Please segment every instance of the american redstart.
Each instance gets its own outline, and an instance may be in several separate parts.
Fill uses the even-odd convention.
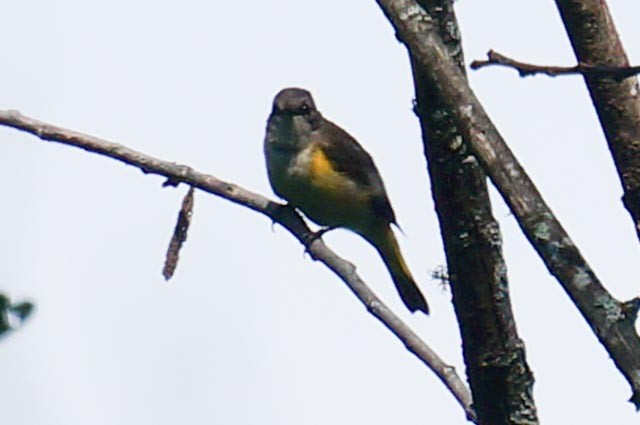
[[[272,111],[268,119],[264,148],[270,183],[275,193],[321,226],[346,228],[362,236],[376,248],[386,265],[405,305],[413,312],[419,310],[428,315],[429,309],[425,299],[419,290],[401,254],[397,241],[391,228],[391,224],[398,224],[380,175],[370,155],[347,132],[323,117],[317,109],[310,92],[299,88],[287,88],[280,91],[274,99]]]

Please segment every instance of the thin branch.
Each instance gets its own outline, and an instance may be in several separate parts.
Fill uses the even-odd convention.
[[[431,17],[412,0],[376,0],[394,27],[398,38],[405,44],[431,84],[438,89],[439,96],[452,113],[460,131],[475,157],[470,156],[469,161],[477,159],[506,202],[529,241],[577,307],[632,388],[631,401],[640,408],[640,339],[634,327],[637,299],[625,302],[618,301],[607,291],[542,197],[532,181],[515,157],[469,86],[464,74],[458,69],[436,31]]]
[[[285,228],[304,245],[310,231],[300,216],[292,209],[231,183],[220,180],[213,176],[195,170],[187,166],[160,160],[115,143],[84,134],[48,124],[22,115],[16,111],[0,111],[0,124],[30,133],[44,140],[73,146],[117,160],[141,169],[144,173],[160,175],[174,183],[181,182],[249,208],[265,215]],[[412,329],[390,310],[362,280],[357,274],[354,265],[338,256],[319,239],[315,239],[307,248],[313,259],[321,262],[339,277],[366,307],[369,312],[384,324],[405,346],[412,353],[436,374],[461,405],[468,419],[475,422],[475,417],[470,393],[452,366],[446,364]]]
[[[606,77],[621,80],[636,75],[640,73],[640,66],[614,66],[592,65],[581,63],[575,66],[569,67],[536,65],[522,62],[512,59],[497,52],[490,50],[487,54],[487,60],[476,60],[471,63],[470,67],[475,70],[489,66],[502,66],[514,69],[523,77],[539,74],[543,74],[551,77],[555,77],[561,75],[580,75],[599,78]]]

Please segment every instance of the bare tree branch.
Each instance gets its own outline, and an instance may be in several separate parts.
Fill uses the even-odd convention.
[[[640,408],[640,340],[634,326],[637,315],[638,298],[624,303],[617,300],[606,290],[560,223],[554,215],[523,168],[519,163],[471,90],[464,75],[457,67],[437,33],[433,20],[414,0],[376,0],[396,30],[396,35],[407,47],[420,66],[424,76],[438,91],[439,96],[452,114],[463,137],[515,216],[521,228],[547,266],[577,307],[632,388],[631,401]]]
[[[310,231],[300,216],[294,209],[274,202],[258,194],[249,191],[231,183],[220,180],[213,176],[195,170],[187,166],[160,160],[115,143],[84,134],[48,124],[22,115],[16,111],[0,111],[0,124],[30,133],[44,140],[73,146],[117,160],[141,169],[145,173],[165,176],[172,185],[181,182],[249,208],[265,215],[285,228],[304,245]],[[325,245],[321,239],[315,239],[307,248],[313,259],[321,262],[339,277],[366,307],[368,311],[386,326],[406,347],[413,354],[435,373],[460,404],[469,420],[475,421],[471,395],[453,367],[447,364],[405,323],[387,307],[356,273],[355,266],[337,255]]]
[[[523,77],[539,74],[544,74],[551,77],[555,77],[561,75],[582,75],[596,78],[602,78],[607,77],[620,80],[636,75],[640,72],[640,66],[614,66],[592,65],[581,63],[575,66],[569,67],[536,65],[522,62],[512,59],[497,52],[490,50],[487,54],[487,60],[476,60],[471,63],[470,67],[475,70],[489,66],[502,66],[514,69]]]
[[[486,175],[476,160],[471,160],[468,144],[462,142],[463,137],[448,106],[439,96],[439,90],[431,84],[416,60],[412,57],[412,65],[416,95],[416,110],[422,129],[424,150],[431,179],[432,194],[439,220],[453,297],[452,300],[460,329],[466,370],[479,423],[495,425],[530,425],[538,423],[537,412],[533,396],[533,375],[527,363],[524,342],[519,338],[511,306],[507,270],[502,251],[502,239],[499,225],[492,214]],[[417,1],[434,20],[436,29],[460,71],[464,73],[464,60],[460,33],[452,1],[432,0]]]
[[[585,81],[597,113],[615,163],[624,191],[623,202],[634,222],[638,238],[640,238],[640,88],[636,77],[622,81],[597,75],[585,74]],[[556,0],[557,6],[570,39],[576,56],[579,62],[593,66],[628,67],[629,62],[607,6],[605,0]],[[640,394],[634,402],[640,406]]]

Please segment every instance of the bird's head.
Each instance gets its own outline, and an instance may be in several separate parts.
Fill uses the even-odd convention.
[[[320,113],[316,108],[314,101],[310,93],[306,90],[299,88],[285,88],[276,95],[273,102],[273,108],[268,121],[268,130],[266,142],[274,148],[285,149],[302,149],[309,141],[310,137],[313,132],[319,129],[322,124],[322,117]]]
[[[285,88],[278,93],[274,99],[272,114],[280,115],[299,116],[307,116],[312,114],[317,111],[315,104],[311,95],[308,91],[300,88]]]

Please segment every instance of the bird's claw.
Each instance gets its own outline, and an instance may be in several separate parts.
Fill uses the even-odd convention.
[[[315,232],[310,232],[303,236],[303,242],[305,246],[305,250],[304,253],[312,255],[309,250],[311,246],[315,241],[319,239],[326,233],[330,231],[335,229],[336,227],[329,226],[321,229]]]

